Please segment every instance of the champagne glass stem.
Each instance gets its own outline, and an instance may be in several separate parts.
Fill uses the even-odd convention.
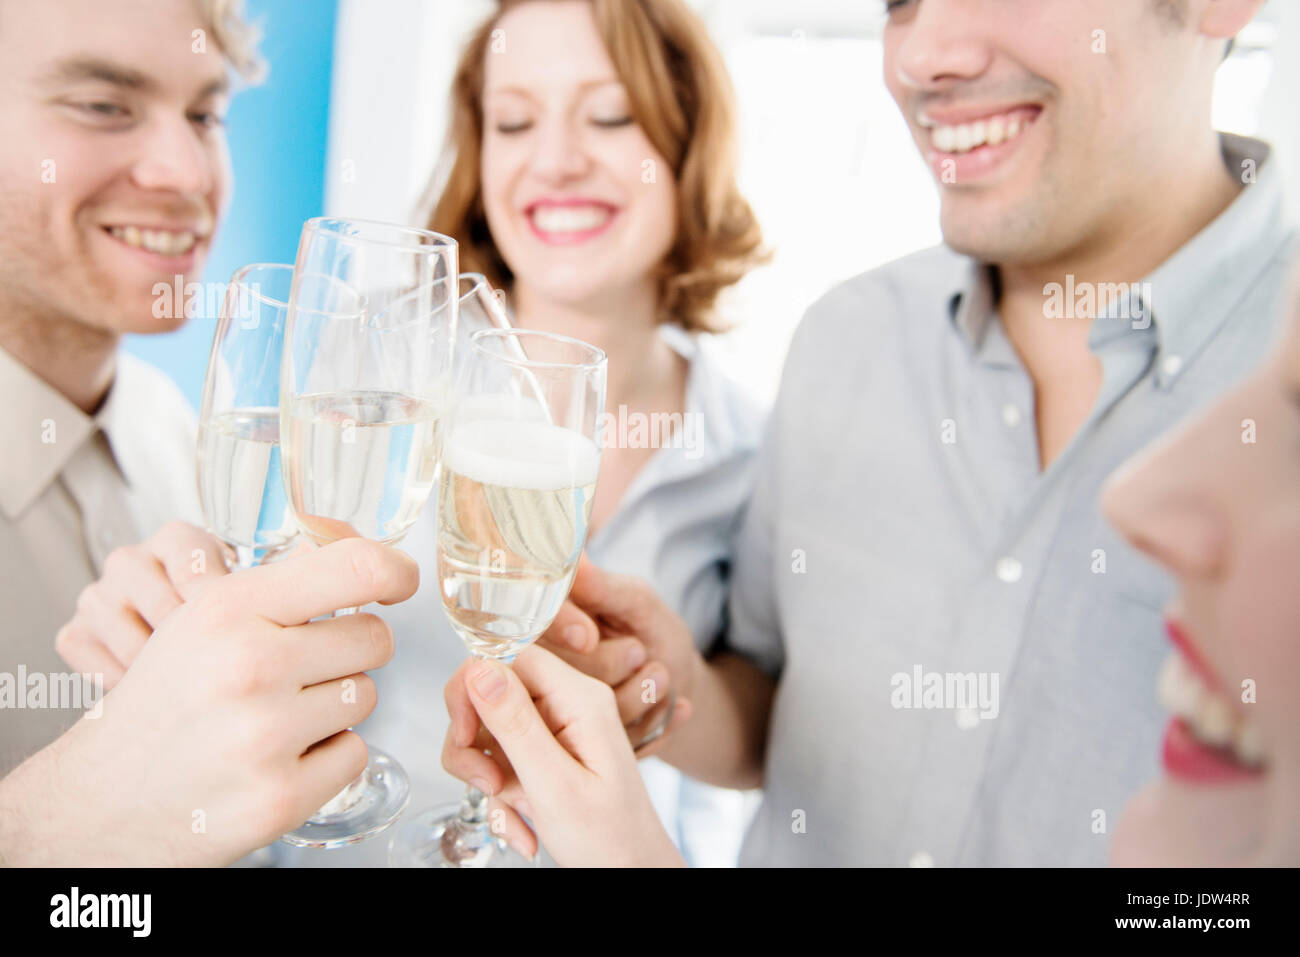
[[[456,816],[443,833],[441,840],[443,857],[446,863],[452,866],[462,866],[473,861],[483,854],[495,840],[488,822],[488,798],[482,791],[472,785],[468,785],[463,796]],[[514,660],[514,655],[499,659],[508,666]],[[474,652],[473,657],[477,660],[483,660],[488,657]]]
[[[320,820],[345,811],[354,806],[366,785],[366,771],[363,770],[359,776],[351,781],[337,794],[328,802],[318,810],[315,819]],[[360,606],[352,606],[335,610],[331,617],[335,618],[357,614]]]

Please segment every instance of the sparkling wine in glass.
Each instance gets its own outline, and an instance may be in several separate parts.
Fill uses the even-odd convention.
[[[279,396],[283,341],[294,267],[288,265],[258,263],[239,268],[228,283],[214,337],[203,390],[198,437],[197,475],[202,508],[210,531],[228,545],[232,555],[231,568],[242,569],[277,558],[287,548],[297,532],[284,489],[280,443]],[[361,297],[340,286],[336,305],[341,314],[361,315]]]
[[[318,218],[304,224],[289,306],[281,379],[280,420],[285,489],[298,530],[320,546],[347,537],[363,537],[390,544],[400,541],[417,518],[435,483],[439,454],[440,422],[450,391],[451,360],[457,325],[458,278],[456,242],[449,237],[410,227],[350,219]],[[296,846],[337,847],[370,838],[393,823],[407,804],[410,783],[399,763],[372,747],[367,769],[307,822],[281,839]],[[337,316],[324,307],[334,283],[342,283],[365,297],[362,316]],[[355,613],[355,607],[334,614]]]
[[[486,330],[474,334],[460,367],[454,403],[446,421],[438,495],[437,554],[438,578],[444,608],[453,627],[473,656],[509,662],[549,626],[568,595],[587,536],[600,463],[597,424],[604,406],[606,363],[604,352],[578,340],[548,333],[519,330]],[[389,860],[393,866],[514,867],[530,864],[489,829],[485,795],[471,786],[460,804],[423,812],[406,821],[390,843]]]

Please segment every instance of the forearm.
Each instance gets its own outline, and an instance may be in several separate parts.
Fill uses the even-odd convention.
[[[746,659],[731,653],[721,653],[706,661],[698,658],[691,693],[692,714],[687,724],[674,733],[658,756],[691,777],[709,784],[738,789],[761,786],[769,716],[776,684]]]
[[[57,763],[57,742],[30,757],[0,781],[0,859],[6,866],[46,866],[69,862],[60,860],[50,830],[51,809],[58,792],[54,790],[53,771]]]

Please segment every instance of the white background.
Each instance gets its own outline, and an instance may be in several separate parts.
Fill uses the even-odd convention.
[[[833,283],[939,241],[937,197],[932,181],[881,78],[882,5],[876,0],[689,0],[704,17],[731,70],[741,109],[741,186],[757,212],[775,256],[771,264],[754,272],[726,296],[722,311],[738,325],[723,341],[733,374],[763,398],[773,395],[788,340],[803,310]],[[327,213],[411,221],[439,155],[446,122],[449,81],[463,42],[494,5],[480,0],[341,0],[336,45],[326,202]],[[1300,131],[1296,103],[1300,96],[1300,2],[1272,0],[1219,73],[1214,124],[1221,129],[1262,136],[1277,146],[1294,212],[1300,207]],[[810,99],[807,90],[827,93]]]

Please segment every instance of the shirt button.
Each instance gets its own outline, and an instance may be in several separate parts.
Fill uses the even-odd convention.
[[[1021,415],[1019,409],[1014,405],[1008,403],[1002,407],[1001,413],[1004,424],[1009,428],[1017,426],[1021,420]]]
[[[1005,557],[998,560],[996,564],[996,575],[1004,583],[1013,584],[1020,580],[1023,570],[1021,563],[1012,557]]]
[[[1177,355],[1169,355],[1162,360],[1161,367],[1164,374],[1169,377],[1177,375],[1181,369],[1183,364],[1183,358]]]
[[[975,709],[969,708],[962,708],[955,711],[955,715],[956,725],[963,730],[970,730],[978,726],[980,722],[980,718],[978,713]]]
[[[932,857],[928,852],[922,851],[917,851],[909,860],[909,866],[916,868],[925,868],[934,866],[934,861]]]

